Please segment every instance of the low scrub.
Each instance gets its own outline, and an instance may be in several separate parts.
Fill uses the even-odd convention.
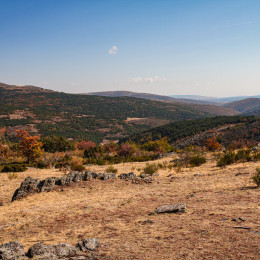
[[[199,166],[205,163],[206,163],[206,157],[199,155],[194,155],[196,156],[192,156],[189,161],[189,164],[194,167],[197,166]]]
[[[258,186],[256,187],[260,187],[260,168],[258,168],[257,167],[256,172],[253,176],[252,178],[253,182]]]
[[[217,162],[217,166],[221,167],[225,167],[224,166],[232,164],[236,162],[236,158],[235,160],[236,154],[234,152],[230,151],[228,152],[227,152],[221,156],[219,160]]]
[[[27,168],[25,164],[11,164],[7,165],[3,165],[2,168],[1,172],[23,172],[27,170]]]
[[[105,171],[107,173],[117,173],[118,171],[116,168],[111,165],[112,166],[107,167]]]
[[[144,166],[143,173],[145,174],[152,175],[152,174],[157,172],[158,171],[158,167],[157,165],[153,163],[151,164],[147,163],[146,166],[145,168]]]

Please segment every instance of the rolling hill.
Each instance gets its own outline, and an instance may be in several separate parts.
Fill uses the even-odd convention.
[[[62,93],[31,86],[12,86],[1,83],[0,87],[0,127],[1,133],[11,132],[16,129],[25,128],[32,132],[42,135],[48,135],[52,134],[62,136],[69,138],[89,138],[99,143],[104,138],[112,138],[117,139],[135,133],[149,129],[153,127],[175,121],[184,120],[212,116],[213,114],[201,111],[182,104],[166,102],[130,97],[108,97],[87,95],[71,94]]]
[[[104,92],[99,92],[87,93],[90,95],[104,96],[115,97],[132,97],[145,99],[161,101],[174,103],[178,103],[183,105],[188,106],[194,109],[208,113],[216,116],[219,115],[225,115],[230,116],[239,114],[239,112],[231,108],[221,107],[219,103],[198,100],[188,99],[178,99],[167,96],[153,94],[145,93],[141,93],[126,91],[108,91]]]
[[[183,147],[189,145],[193,145],[204,144],[206,140],[210,137],[214,135],[222,137],[218,140],[224,144],[229,144],[230,142],[242,140],[246,142],[250,141],[255,142],[260,142],[260,118],[253,116],[236,116],[228,117],[222,116],[224,117],[205,118],[203,119],[191,120],[176,122],[161,126],[150,129],[141,133],[138,133],[130,136],[130,139],[138,143],[142,143],[148,140],[156,140],[162,137],[167,137],[170,143]],[[218,133],[221,132],[221,135]]]
[[[240,113],[250,115],[250,114],[255,115],[260,115],[260,98],[249,98],[238,101],[235,101],[224,105],[224,107],[234,109],[240,112]]]

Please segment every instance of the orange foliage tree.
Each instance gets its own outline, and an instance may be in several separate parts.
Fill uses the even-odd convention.
[[[27,161],[28,163],[33,162],[38,158],[40,158],[43,152],[42,148],[43,144],[42,142],[38,141],[41,138],[38,136],[31,136],[28,132],[23,130],[18,130],[17,133],[16,137],[20,139],[19,146],[20,149],[23,155],[27,157]]]
[[[221,144],[220,146],[219,142],[216,141],[216,137],[214,136],[210,138],[206,141],[206,145],[208,149],[208,150],[213,151],[219,150],[221,148]]]

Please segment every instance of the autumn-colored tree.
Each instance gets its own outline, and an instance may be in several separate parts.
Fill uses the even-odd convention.
[[[219,150],[221,148],[221,144],[220,146],[219,142],[216,141],[216,137],[214,136],[210,138],[206,141],[206,145],[208,149],[208,150],[213,151]]]
[[[123,144],[122,144],[120,149],[117,152],[117,153],[119,156],[128,157],[132,156],[137,150],[137,148],[135,144],[125,143]]]
[[[17,133],[16,137],[20,139],[19,145],[20,151],[21,151],[23,155],[27,157],[27,162],[29,163],[34,161],[38,158],[40,158],[43,152],[42,148],[43,144],[42,142],[38,141],[41,138],[38,136],[31,136],[28,132],[23,130],[18,130]]]
[[[96,144],[94,142],[85,140],[81,140],[77,145],[77,148],[80,150],[86,150],[96,147]]]

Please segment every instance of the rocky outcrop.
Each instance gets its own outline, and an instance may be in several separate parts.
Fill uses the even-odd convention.
[[[132,172],[128,173],[123,173],[118,176],[118,178],[123,179],[135,179],[136,178],[136,174],[135,174]]]
[[[25,256],[25,252],[23,247],[21,243],[18,241],[14,241],[12,242],[11,242],[0,245],[0,259],[9,260],[14,259],[18,259],[21,257]]]
[[[32,193],[40,191],[39,190],[39,185],[41,182],[41,180],[40,179],[36,179],[29,177],[27,177],[21,184],[20,186],[15,192],[12,198],[12,201],[23,198],[27,196]]]
[[[71,257],[79,255],[79,249],[69,244],[63,243],[56,245],[46,245],[42,243],[38,243],[29,248],[27,255],[28,257],[32,257],[35,258],[40,256],[41,257],[53,257],[51,258],[58,257]]]
[[[93,251],[94,250],[95,250],[98,245],[98,239],[94,238],[87,238],[87,239],[80,241],[77,246],[78,246],[81,251],[85,252],[89,250]]]
[[[52,190],[57,186],[63,186],[67,185],[67,186],[74,182],[74,183],[82,181],[88,181],[92,179],[106,180],[109,179],[115,179],[116,177],[115,173],[100,173],[98,174],[94,172],[78,172],[74,171],[69,173],[68,174],[61,177],[49,177],[44,180],[36,179],[29,177],[28,177],[22,182],[20,186],[15,192],[12,198],[12,201],[18,200],[22,198],[26,197],[31,194],[38,192],[48,192]]]
[[[48,245],[41,243],[34,244],[32,247],[31,246],[26,254],[21,243],[18,241],[11,242],[0,245],[0,259],[7,260],[19,260],[32,258],[35,259],[101,259],[97,258],[93,255],[93,251],[98,247],[98,239],[94,238],[87,238],[79,242],[76,246],[65,243],[61,243],[57,245]]]
[[[180,213],[178,212],[182,213],[186,212],[186,205],[184,204],[172,204],[170,205],[164,205],[157,208],[156,208],[155,212],[156,214],[167,213]]]

